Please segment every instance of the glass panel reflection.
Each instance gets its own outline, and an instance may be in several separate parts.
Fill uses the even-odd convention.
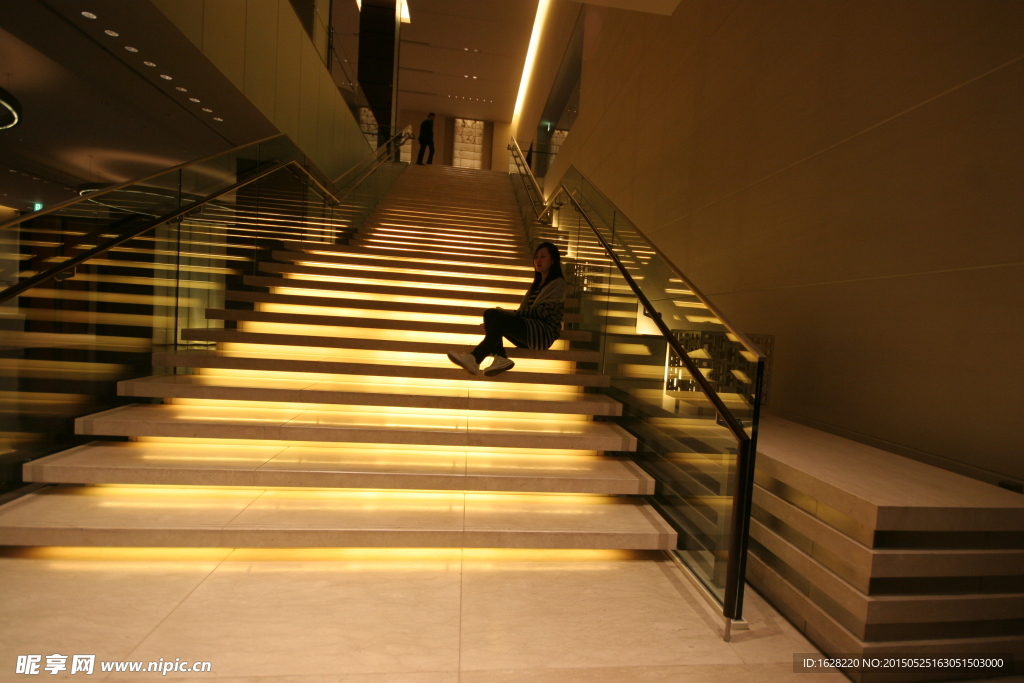
[[[738,610],[742,599],[741,553],[736,553],[736,539],[746,531],[732,520],[739,500],[750,495],[738,474],[742,448],[752,449],[763,361],[759,350],[732,329],[687,280],[610,201],[572,166],[561,180],[561,188],[548,188],[550,215],[522,155],[513,140],[514,186],[533,245],[545,239],[558,244],[570,269],[580,320],[571,327],[593,333],[590,343],[573,342],[571,346],[600,350],[600,360],[592,369],[610,377],[611,387],[603,391],[625,406],[618,422],[638,437],[638,452],[628,454],[658,480],[653,502],[681,534],[677,554],[718,600]],[[622,273],[626,272],[647,302],[646,306]],[[660,317],[669,335],[664,334],[652,315]],[[684,353],[700,379],[689,369],[680,354]]]

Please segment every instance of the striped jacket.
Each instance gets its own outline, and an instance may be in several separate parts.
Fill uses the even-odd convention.
[[[561,277],[544,284],[531,303],[532,286],[527,292],[516,313],[526,322],[528,335],[527,346],[532,349],[548,349],[560,335],[567,289],[566,281]]]

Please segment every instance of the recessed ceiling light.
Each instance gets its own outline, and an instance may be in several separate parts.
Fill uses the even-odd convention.
[[[167,80],[173,80],[171,76],[166,74],[162,74],[161,73],[160,78]]]
[[[103,32],[109,36],[113,37],[117,37],[120,36],[118,32],[108,29]]]
[[[212,113],[213,110],[209,108],[202,108],[202,111],[210,113]]]
[[[464,78],[469,78],[469,77],[468,75],[464,75]]]
[[[183,87],[179,86],[177,86],[176,89],[177,90],[181,92],[187,92],[187,89]]]
[[[224,121],[223,120],[223,118],[219,117],[213,117],[213,120],[220,122]]]
[[[86,11],[82,11],[84,12],[81,12],[82,16],[89,19],[97,19],[97,15],[91,12]]]
[[[153,62],[149,61],[144,61],[143,64],[149,67],[154,67],[157,65]]]
[[[478,53],[479,51],[479,49],[474,49],[473,51],[474,53]]]
[[[200,100],[196,98],[192,97],[188,98],[191,102],[198,103],[200,102]]]
[[[138,49],[134,47],[130,46],[125,46],[126,50],[133,53],[137,53]]]
[[[472,78],[475,79],[477,79],[477,76],[473,76]]]
[[[465,50],[463,51],[469,51],[469,48],[467,47],[463,49]]]

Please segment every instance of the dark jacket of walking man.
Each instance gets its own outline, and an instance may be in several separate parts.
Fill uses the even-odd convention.
[[[433,127],[435,115],[432,111],[421,124],[418,139],[420,146],[416,164],[423,165],[423,158],[425,150],[428,146],[430,151],[426,163],[432,164],[435,149],[434,144]]]

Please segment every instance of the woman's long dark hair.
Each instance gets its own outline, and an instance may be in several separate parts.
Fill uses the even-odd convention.
[[[535,248],[534,257],[542,249],[546,249],[551,257],[552,263],[545,284],[549,283],[556,279],[560,278],[564,279],[560,259],[560,253],[556,245],[550,242],[543,242]],[[538,286],[543,276],[540,272],[535,271],[533,286]]]

